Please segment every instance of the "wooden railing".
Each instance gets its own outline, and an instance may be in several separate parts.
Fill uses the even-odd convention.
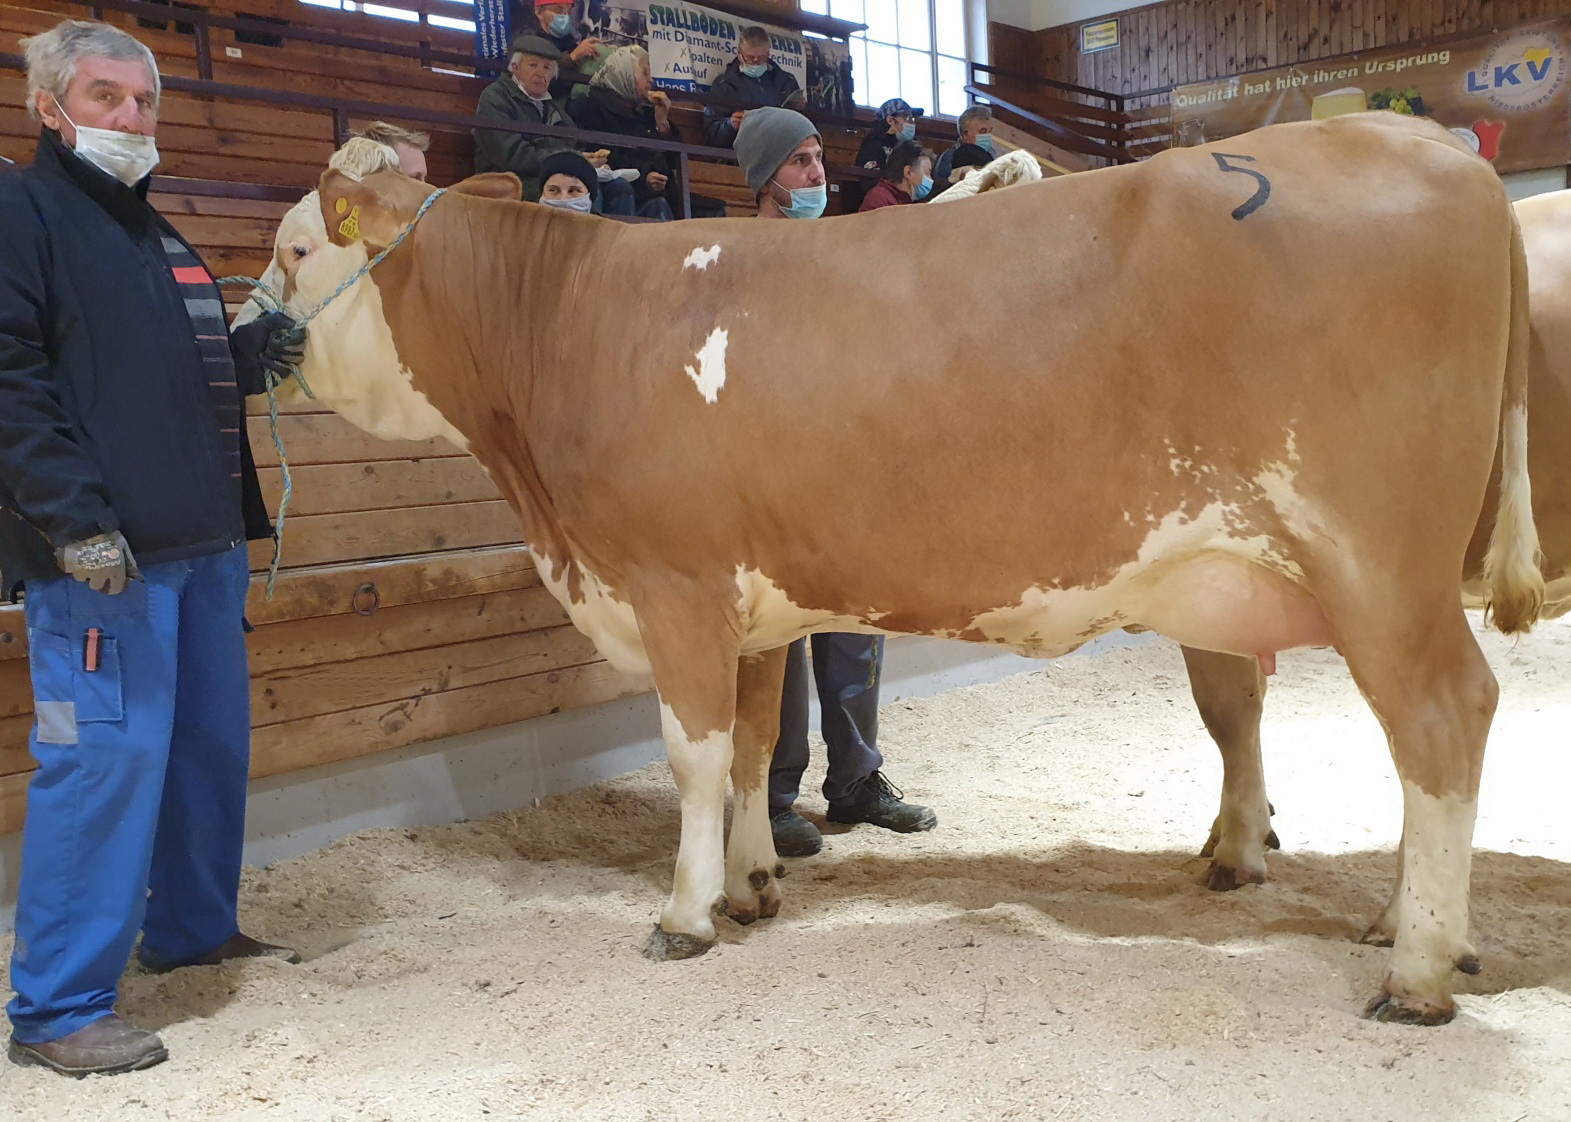
[[[1170,145],[1167,99],[1171,88],[1128,94],[1111,93],[973,62],[967,92],[973,97],[989,103],[1004,121],[1064,150],[1111,164],[1134,162]]]

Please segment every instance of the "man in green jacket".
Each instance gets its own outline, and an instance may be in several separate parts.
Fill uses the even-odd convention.
[[[523,34],[513,41],[509,69],[482,92],[475,114],[480,117],[566,128],[577,128],[561,99],[553,97],[549,90],[559,71],[561,52],[552,42],[539,35]],[[523,199],[538,202],[541,191],[540,166],[549,155],[566,150],[577,150],[579,146],[566,138],[482,129],[474,131],[476,172],[513,172],[523,181]],[[601,184],[603,210],[609,214],[633,214],[633,190],[623,179],[613,179]],[[591,151],[584,154],[597,168],[606,164],[605,151]]]

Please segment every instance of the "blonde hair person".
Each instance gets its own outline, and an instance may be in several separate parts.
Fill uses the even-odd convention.
[[[319,193],[313,189],[285,214],[275,238],[275,253],[259,280],[276,299],[281,297],[286,276],[278,256],[287,244],[298,259],[302,259],[327,241],[327,229],[320,214]],[[377,171],[400,167],[399,155],[391,146],[362,135],[352,138],[329,158],[328,168],[339,171],[357,181]],[[264,305],[265,298],[253,295],[238,312],[234,322],[236,326],[249,322],[272,310],[271,304]]]
[[[427,180],[428,171],[426,157],[431,141],[429,134],[411,130],[384,121],[375,121],[357,133],[359,137],[384,145],[395,153],[400,169],[411,178],[423,182]]]

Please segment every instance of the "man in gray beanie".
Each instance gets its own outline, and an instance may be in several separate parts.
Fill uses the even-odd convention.
[[[759,218],[818,218],[827,204],[827,184],[822,157],[822,145],[816,126],[801,113],[778,107],[767,107],[748,112],[737,134],[733,149],[759,205]]]
[[[879,690],[884,646],[882,635],[824,633],[811,636],[813,673],[819,697],[828,764],[823,793],[828,802],[828,820],[841,823],[868,823],[899,832],[929,831],[938,823],[931,809],[905,801],[881,773],[882,757],[876,746]],[[758,218],[818,218],[826,207],[827,185],[821,140],[813,123],[799,112],[773,107],[749,111],[739,130],[733,149],[759,204]],[[780,733],[773,756],[769,781],[770,826],[779,857],[807,856],[820,851],[822,832],[793,808],[809,761],[808,734],[809,697],[807,639],[790,644],[782,695]]]

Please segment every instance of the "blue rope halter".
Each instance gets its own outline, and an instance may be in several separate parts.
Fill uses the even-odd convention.
[[[279,408],[276,391],[283,378],[267,370],[264,380],[269,409],[270,431],[280,463],[283,487],[275,524],[272,559],[269,566],[265,597],[272,600],[281,558],[285,520],[292,497],[292,474],[278,429]],[[439,197],[447,193],[446,187],[436,190],[423,201],[412,219],[390,243],[341,284],[314,309],[298,319],[302,327],[309,324],[340,296],[367,275],[405,240]],[[253,289],[253,294],[273,311],[287,312],[281,297],[258,279],[244,276],[215,278],[218,286],[243,285]],[[315,396],[298,367],[293,376],[308,399],[315,400]]]

